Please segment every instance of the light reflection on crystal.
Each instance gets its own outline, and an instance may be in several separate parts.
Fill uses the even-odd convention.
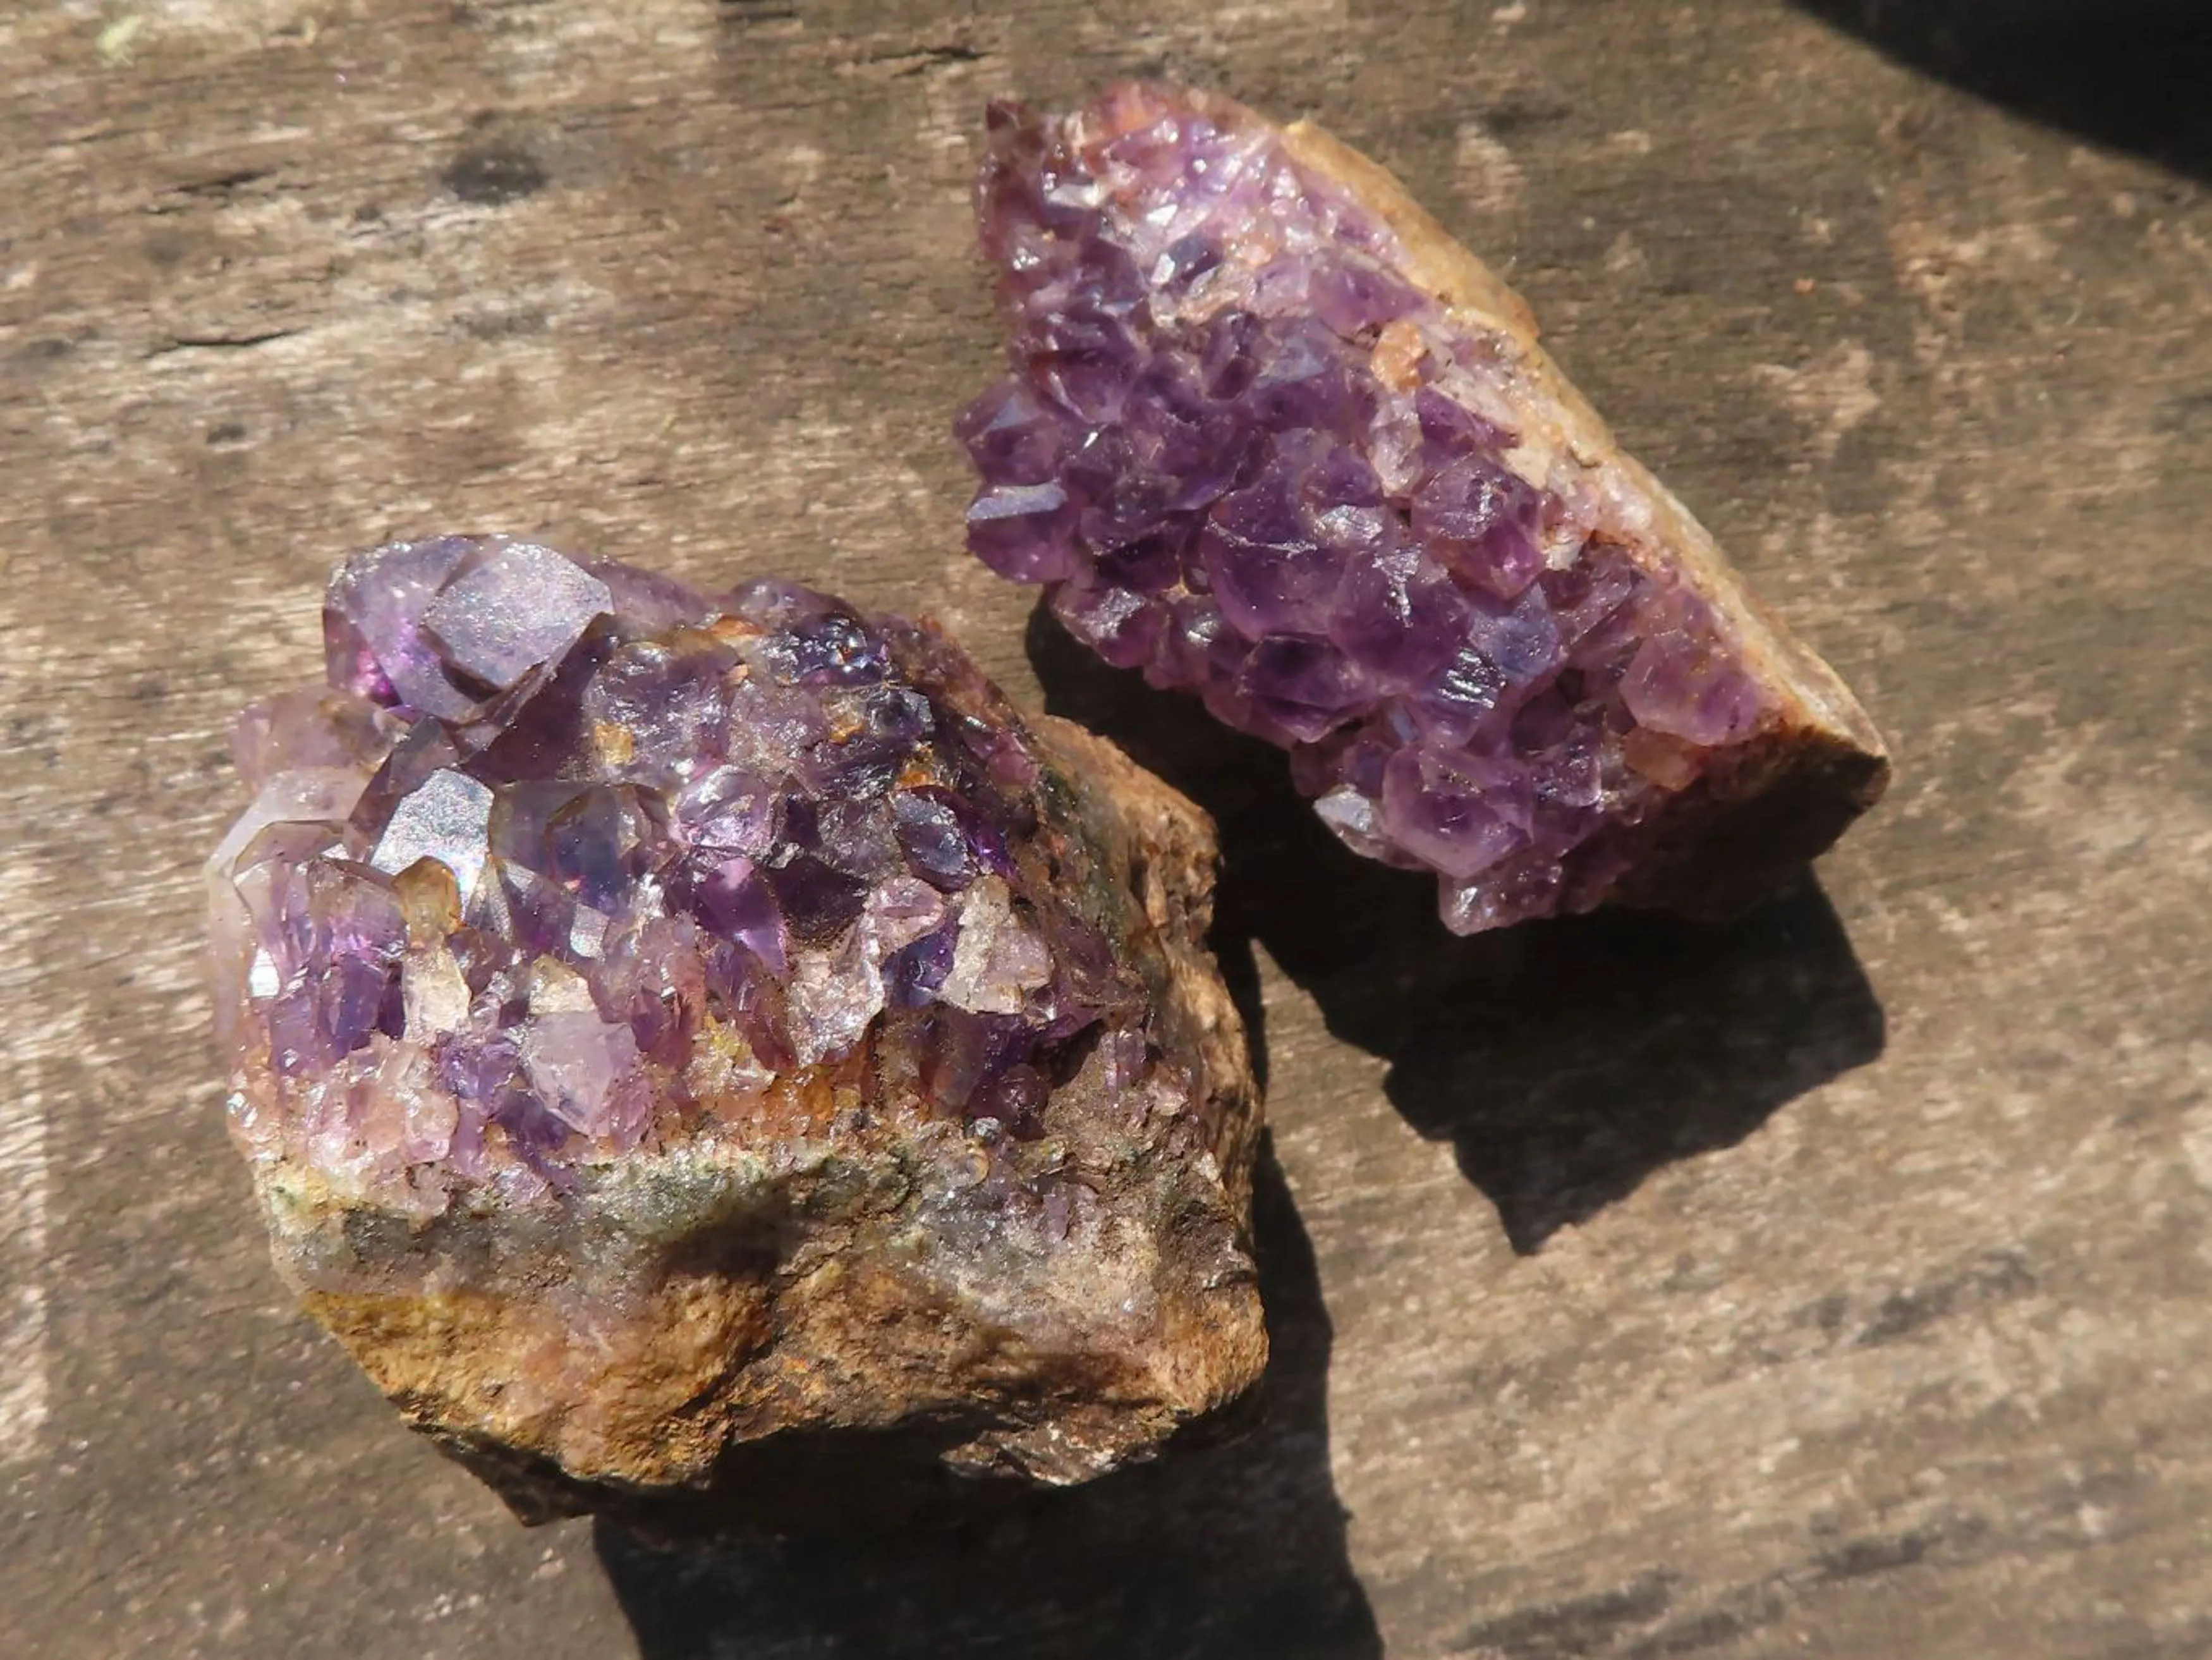
[[[423,858],[435,859],[452,873],[464,906],[474,891],[484,864],[494,792],[483,783],[457,771],[441,769],[398,801],[369,858],[371,867],[394,877]]]

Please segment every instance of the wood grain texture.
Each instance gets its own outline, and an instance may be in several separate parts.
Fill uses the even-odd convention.
[[[948,0],[89,0],[0,15],[0,851],[9,918],[0,935],[0,1653],[49,1656],[2201,1656],[2212,1634],[2212,698],[2202,527],[2212,514],[2212,172],[2130,157],[1951,89],[1812,16],[1765,0],[964,4]],[[477,526],[529,532],[707,582],[768,570],[942,617],[1017,696],[1106,729],[1197,796],[1223,821],[1223,954],[1260,1015],[1275,1140],[1261,1211],[1279,1356],[1266,1427],[1121,1484],[911,1537],[678,1553],[580,1525],[527,1533],[398,1423],[276,1286],[223,1134],[198,953],[198,862],[236,803],[222,733],[240,700],[314,671],[318,587],[335,556],[393,533]],[[966,480],[945,427],[998,350],[963,205],[978,109],[998,91],[1064,102],[1116,74],[1160,70],[1328,125],[1377,157],[1530,298],[1566,371],[1866,701],[1896,744],[1898,783],[1804,890],[1726,930],[1607,918],[1452,942],[1413,885],[1341,856],[1290,802],[1278,762],[1095,669],[957,549]]]

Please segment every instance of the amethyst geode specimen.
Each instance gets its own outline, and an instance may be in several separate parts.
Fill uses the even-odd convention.
[[[1138,1455],[1253,1381],[1266,1347],[1245,1237],[1257,1107],[1237,1019],[1204,947],[1214,849],[1204,816],[1106,745],[1054,721],[1025,723],[944,635],[780,582],[754,581],[715,601],[651,575],[501,538],[451,537],[379,549],[337,573],[325,611],[329,684],[257,703],[240,721],[236,756],[256,796],[210,865],[221,1028],[234,1066],[230,1123],[252,1165],[281,1264],[313,1311],[414,1420],[538,1511],[621,1494],[714,1490],[769,1517],[818,1494],[809,1462],[920,1462],[1072,1481]]]
[[[984,480],[968,516],[970,549],[1000,575],[1046,585],[1054,614],[1109,662],[1199,696],[1218,719],[1291,750],[1295,780],[1338,836],[1361,854],[1438,875],[1445,922],[1465,933],[1616,898],[1724,910],[1825,846],[1880,793],[1887,770],[1880,739],[1837,678],[1758,609],[1680,504],[1626,456],[1543,353],[1522,302],[1408,201],[1386,173],[1310,126],[1279,129],[1230,100],[1141,83],[1118,88],[1063,119],[997,106],[976,195],[984,252],[997,267],[1014,372],[965,413],[957,428]]]

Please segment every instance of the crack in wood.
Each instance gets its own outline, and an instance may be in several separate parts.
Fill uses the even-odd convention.
[[[250,349],[304,333],[303,328],[288,327],[250,333],[177,336],[145,354],[148,359],[191,350],[232,350]]]

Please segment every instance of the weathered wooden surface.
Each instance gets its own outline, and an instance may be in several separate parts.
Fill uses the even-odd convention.
[[[0,1653],[55,1656],[1291,1655],[2170,1656],[2212,1651],[2212,736],[2203,527],[2212,508],[2212,210],[2184,126],[2142,160],[1978,102],[1779,4],[1267,0],[1211,8],[935,0],[230,0],[15,5],[0,25]],[[397,1423],[274,1282],[223,1136],[196,956],[198,860],[234,804],[222,733],[238,701],[313,671],[317,587],[335,555],[397,532],[517,528],[709,581],[762,569],[945,616],[1010,687],[1115,733],[1216,809],[1230,847],[1224,951],[1260,1005],[1280,1171],[1262,1209],[1279,1346],[1273,1420],[1255,1440],[947,1536],[672,1555],[580,1524],[527,1533]],[[1601,921],[1455,945],[1427,921],[1419,891],[1339,855],[1290,805],[1277,764],[1085,666],[956,549],[964,482],[945,422],[994,361],[962,197],[980,101],[1002,89],[1063,100],[1119,72],[1163,68],[1328,124],[1382,158],[1528,292],[1570,371],[1863,692],[1896,739],[1899,785],[1804,891],[1733,930]]]

